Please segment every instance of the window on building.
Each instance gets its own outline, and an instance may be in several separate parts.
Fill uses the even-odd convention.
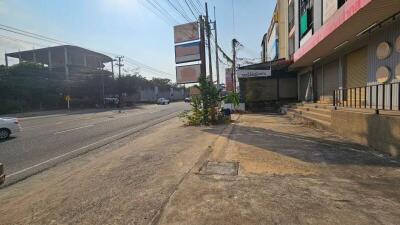
[[[299,10],[300,32],[300,36],[301,38],[311,30],[313,26],[313,0],[300,0],[299,3]]]
[[[338,9],[342,6],[344,5],[347,0],[338,0]]]

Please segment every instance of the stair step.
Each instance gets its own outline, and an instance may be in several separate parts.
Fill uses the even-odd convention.
[[[292,111],[288,111],[288,115],[293,115],[292,117],[299,119],[305,120],[309,122],[312,122],[313,126],[317,127],[318,128],[326,129],[327,130],[331,130],[331,122],[323,120],[317,119],[317,118],[306,115],[300,115],[299,113]]]
[[[314,112],[322,114],[329,115],[330,117],[332,110],[333,109],[317,108],[303,107],[305,106],[301,107],[296,108],[299,109],[306,111]]]
[[[325,121],[330,123],[331,121],[331,115],[329,114],[322,114],[317,112],[309,111],[298,109],[294,109],[290,110],[293,111],[301,115],[302,116],[304,116],[317,119],[320,120]]]

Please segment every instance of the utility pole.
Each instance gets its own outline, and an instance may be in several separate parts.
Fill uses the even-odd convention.
[[[219,51],[218,47],[217,30],[216,14],[215,5],[214,8],[214,24],[215,40],[215,46],[216,62],[216,67],[217,81],[218,89],[220,84],[220,79],[219,62]]]
[[[116,59],[117,57],[118,64],[116,64],[118,67],[118,104],[119,112],[121,112],[122,102],[122,88],[121,71],[121,67],[125,66],[122,63],[124,57],[122,56],[117,56]]]
[[[212,84],[213,82],[212,63],[211,48],[211,42],[210,37],[211,33],[209,17],[208,10],[208,5],[206,1],[205,5],[206,15],[206,23],[208,47],[209,66],[209,70],[210,80]]]
[[[236,93],[236,47],[237,41],[238,40],[234,39],[232,41],[233,56],[232,73],[233,85],[234,93]]]
[[[200,49],[201,67],[201,76],[207,77],[206,76],[206,65],[205,48],[205,36],[204,31],[205,33],[204,24],[204,20],[202,16],[199,16],[200,30]]]

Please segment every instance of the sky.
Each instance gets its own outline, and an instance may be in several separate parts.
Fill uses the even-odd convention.
[[[173,39],[173,26],[188,22],[167,2],[169,1],[177,6],[186,6],[184,0],[0,0],[0,24],[39,34],[86,48],[98,51],[110,53],[114,55],[122,55],[138,61],[153,68],[165,72],[165,74],[155,74],[142,66],[136,67],[130,64],[125,66],[125,73],[137,71],[149,78],[156,77],[168,78],[175,82],[174,44]],[[231,38],[236,38],[243,46],[238,53],[239,57],[252,58],[259,61],[261,49],[261,42],[263,34],[267,31],[276,0],[209,0],[208,3],[211,19],[214,19],[213,7],[216,6],[216,14],[219,42],[227,54],[231,55]],[[54,46],[54,44],[0,30],[0,64],[4,64],[4,53]],[[156,6],[159,5],[168,12],[168,16],[161,16],[153,7],[149,2]],[[190,20],[195,20],[189,9],[185,8]],[[221,64],[221,76],[222,80],[225,65]],[[203,0],[198,1],[204,4]]]

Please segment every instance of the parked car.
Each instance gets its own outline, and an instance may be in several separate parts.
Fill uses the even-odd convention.
[[[157,104],[164,105],[171,103],[170,102],[170,100],[165,98],[160,98],[157,100]]]
[[[190,103],[191,101],[192,100],[188,97],[184,99],[184,102]]]
[[[15,134],[21,131],[21,127],[17,118],[0,118],[0,140],[2,140],[6,139],[10,137],[10,135]]]
[[[4,183],[5,179],[4,168],[2,164],[0,162],[0,185],[2,185]]]

